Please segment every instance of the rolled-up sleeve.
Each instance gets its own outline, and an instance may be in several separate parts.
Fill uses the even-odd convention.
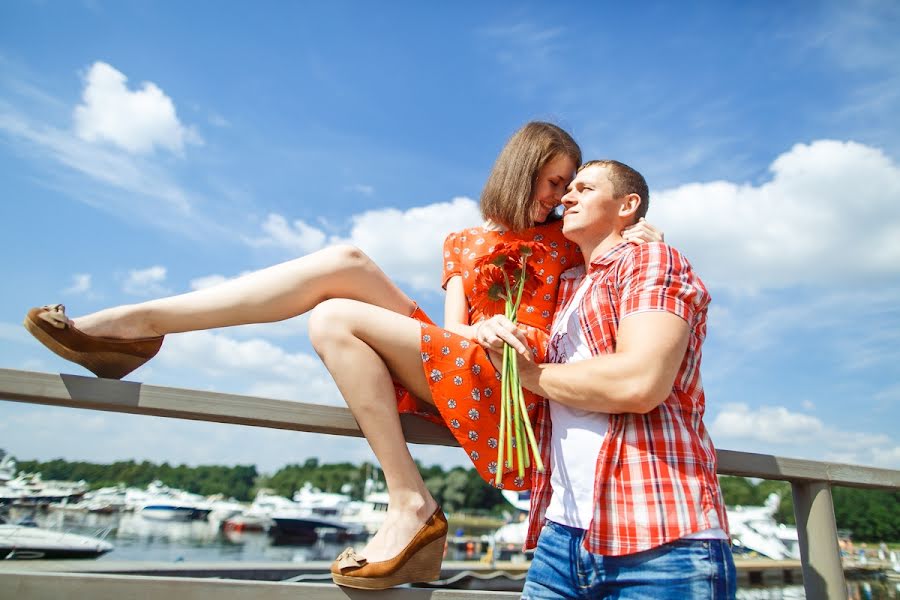
[[[674,248],[666,244],[654,242],[635,246],[633,251],[619,263],[618,276],[620,295],[620,319],[632,314],[648,311],[663,311],[675,314],[689,323],[693,322],[696,315],[708,305],[711,299],[707,289],[685,257]]]

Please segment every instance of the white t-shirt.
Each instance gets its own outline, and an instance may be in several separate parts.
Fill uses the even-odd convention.
[[[573,408],[551,400],[548,401],[551,421],[551,500],[546,512],[546,519],[575,528],[588,529],[593,516],[594,500],[594,486],[597,458],[609,426],[609,414]],[[548,362],[559,363],[571,363],[591,358],[592,354],[580,326],[578,308],[583,297],[592,284],[592,279],[586,276],[565,311],[556,315],[551,332],[548,351]],[[713,527],[684,537],[697,539],[728,539],[725,533],[720,527],[714,510],[708,516]]]

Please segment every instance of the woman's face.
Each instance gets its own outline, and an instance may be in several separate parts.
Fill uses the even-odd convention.
[[[577,165],[569,156],[561,155],[550,159],[540,170],[532,194],[532,218],[535,223],[543,223],[554,208],[560,204],[561,199],[573,177]]]

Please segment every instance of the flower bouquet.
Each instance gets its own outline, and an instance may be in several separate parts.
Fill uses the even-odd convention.
[[[546,252],[545,246],[536,242],[506,242],[497,245],[492,253],[478,259],[475,264],[478,269],[476,284],[479,291],[476,307],[483,314],[504,314],[512,323],[517,323],[518,310],[524,295],[532,296],[536,293],[539,283],[538,274],[529,260],[538,261]],[[528,413],[520,381],[515,349],[505,343],[502,355],[500,425],[498,441],[498,455],[495,485],[500,485],[505,467],[516,468],[520,477],[524,477],[525,469],[532,464],[532,455],[536,470],[543,472],[544,468]]]

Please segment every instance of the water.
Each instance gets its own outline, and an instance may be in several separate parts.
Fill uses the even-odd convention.
[[[106,515],[102,514],[57,511],[33,515],[36,522],[42,527],[89,535],[108,530],[107,538],[115,547],[113,551],[96,560],[104,561],[191,562],[290,562],[331,561],[347,546],[344,542],[317,541],[310,544],[279,544],[268,534],[260,532],[221,532],[206,521],[168,522],[145,519],[138,514],[127,513]],[[18,516],[13,512],[12,521]]]
[[[108,515],[88,513],[55,511],[35,514],[34,519],[42,527],[90,535],[102,530],[108,530],[107,540],[114,544],[116,549],[96,560],[103,561],[191,562],[287,562],[332,561],[348,543],[319,540],[310,544],[278,544],[269,534],[256,532],[238,533],[222,533],[205,521],[165,522],[147,520],[138,515],[128,513]],[[848,581],[848,593],[851,600],[900,600],[900,581],[885,580],[881,581]],[[800,600],[806,598],[802,585],[784,585],[738,589],[737,600]],[[447,560],[465,560],[465,551],[454,552],[452,548]],[[13,511],[10,520],[14,521],[28,513]],[[357,547],[363,546],[365,541],[355,542]]]

